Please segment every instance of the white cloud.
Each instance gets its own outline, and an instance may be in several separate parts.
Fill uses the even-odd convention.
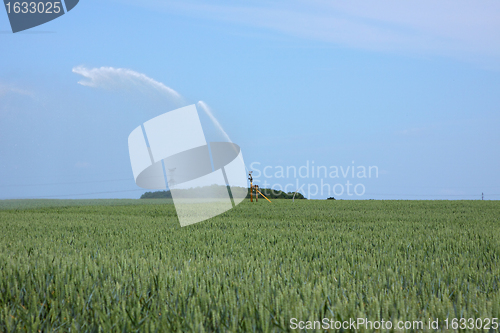
[[[186,15],[261,27],[304,38],[323,41],[355,48],[393,52],[407,52],[423,54],[435,54],[476,61],[486,58],[499,60],[500,52],[500,2],[495,0],[481,0],[477,1],[461,0],[415,0],[337,1],[318,0],[260,1],[240,5],[224,2],[217,5],[209,4],[199,1],[173,1],[145,0],[140,5]]]
[[[23,89],[21,89],[13,85],[0,83],[0,97],[1,97],[8,94],[15,94],[33,97],[33,93],[27,90]]]
[[[141,73],[136,72],[130,69],[107,67],[94,68],[90,69],[83,66],[77,66],[72,69],[73,72],[77,74],[82,75],[85,79],[78,82],[79,84],[90,87],[101,88],[112,90],[118,90],[122,89],[129,90],[153,90],[177,102],[183,101],[181,95],[173,89]]]

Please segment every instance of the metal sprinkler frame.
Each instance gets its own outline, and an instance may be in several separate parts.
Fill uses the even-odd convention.
[[[253,202],[253,192],[255,189],[255,201],[258,202],[258,194],[262,195],[265,199],[271,203],[271,202],[265,195],[260,192],[259,187],[258,185],[253,185],[253,179],[252,175],[253,171],[249,171],[248,178],[250,182],[250,202]]]

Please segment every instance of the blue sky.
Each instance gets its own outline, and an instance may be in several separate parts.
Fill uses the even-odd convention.
[[[389,1],[371,2],[331,1],[215,2],[187,1],[100,1],[82,0],[72,11],[52,22],[12,35],[5,10],[0,9],[0,199],[27,198],[138,198],[144,191],[135,185],[128,156],[127,137],[133,129],[146,120],[180,106],[205,101],[234,142],[240,145],[247,165],[274,172],[269,179],[261,175],[259,182],[279,186],[296,183],[297,179],[275,177],[278,167],[310,165],[332,167],[377,166],[379,177],[300,178],[299,185],[314,191],[314,185],[363,184],[366,193],[362,196],[343,194],[334,197],[347,199],[479,199],[483,191],[486,199],[500,199],[500,161],[498,149],[500,138],[500,2],[495,1]],[[218,139],[216,131],[207,129],[208,138]],[[325,198],[331,195],[309,193],[311,198]],[[177,99],[168,89],[178,92],[181,97]]]

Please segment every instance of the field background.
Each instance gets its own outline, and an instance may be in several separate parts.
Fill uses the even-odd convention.
[[[272,204],[262,200],[252,204],[246,201],[230,211],[209,220],[181,229],[174,208],[170,201],[159,199],[142,200],[7,200],[0,203],[0,332],[28,331],[87,332],[137,331],[180,332],[272,332],[289,331],[290,319],[319,320],[325,317],[341,320],[362,317],[371,320],[427,320],[431,318],[500,318],[500,201],[349,201],[273,200]]]

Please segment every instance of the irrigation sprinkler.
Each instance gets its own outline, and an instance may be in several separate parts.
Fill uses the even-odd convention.
[[[249,176],[248,178],[250,182],[250,201],[253,202],[253,179],[252,175],[253,171],[249,171]]]
[[[254,171],[249,171],[248,180],[249,178],[250,184],[250,202],[253,202],[253,192],[255,189],[255,201],[258,202],[258,194],[259,194],[271,203],[271,202],[261,191],[260,193],[259,186],[257,185],[253,185],[253,181],[252,172]]]
[[[262,195],[262,197],[263,197],[268,201],[271,203],[271,202],[261,191],[260,193],[259,186],[257,185],[253,186],[255,187],[256,193],[256,200],[257,202],[257,198],[258,194]]]

